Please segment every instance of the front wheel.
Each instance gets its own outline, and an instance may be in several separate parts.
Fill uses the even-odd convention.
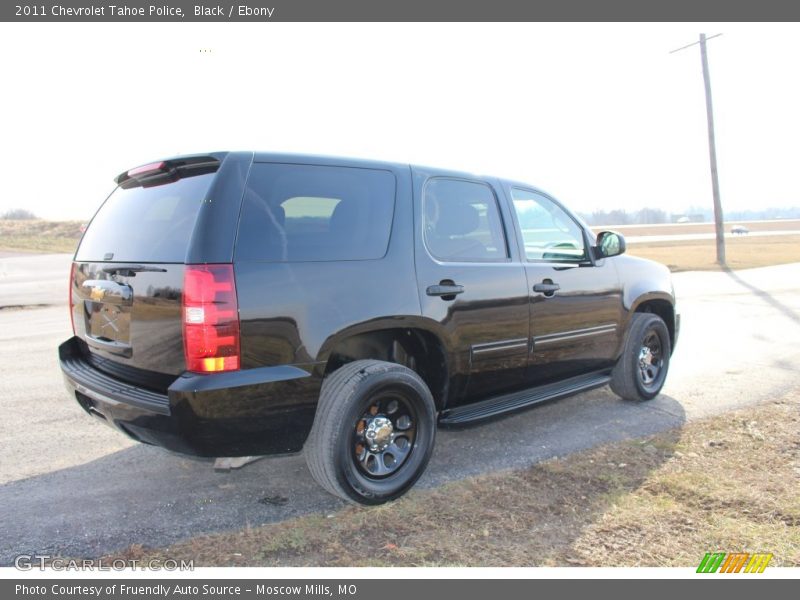
[[[665,382],[669,366],[671,351],[670,337],[666,324],[658,315],[650,313],[635,313],[631,319],[622,354],[612,373],[610,384],[611,390],[624,399],[640,401],[650,400],[659,394]]]
[[[363,504],[378,504],[400,497],[414,484],[424,471],[431,456],[435,437],[435,408],[432,396],[424,381],[413,371],[402,365],[374,360],[359,360],[345,365],[327,377],[323,383],[315,420],[304,450],[308,466],[314,479],[329,492],[347,501]]]

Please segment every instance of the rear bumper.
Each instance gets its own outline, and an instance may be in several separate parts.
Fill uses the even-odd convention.
[[[176,378],[165,392],[153,391],[124,382],[96,368],[86,360],[85,346],[79,338],[74,337],[59,346],[59,359],[67,389],[85,411],[136,440],[185,454],[208,457],[294,453],[300,451],[312,425],[321,381],[309,371],[292,365],[268,367],[208,375],[186,373]]]

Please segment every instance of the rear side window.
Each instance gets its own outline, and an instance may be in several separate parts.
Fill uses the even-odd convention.
[[[501,217],[495,196],[490,187],[485,183],[445,178],[432,178],[425,185],[423,196],[423,218],[425,242],[432,256],[443,261],[460,262],[466,261],[489,262],[506,260],[508,256]]]
[[[214,177],[214,172],[200,175],[185,177],[169,183],[147,187],[118,187],[105,202],[93,219],[83,238],[76,256],[77,261],[150,262],[171,263],[180,263],[184,261],[199,210]]]
[[[377,259],[383,257],[387,250],[394,210],[395,178],[391,172],[382,170],[310,165],[254,164],[249,177],[241,214],[235,259],[276,262],[291,262]]]

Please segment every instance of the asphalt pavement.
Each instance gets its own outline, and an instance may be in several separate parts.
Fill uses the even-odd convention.
[[[200,533],[237,529],[306,514],[329,514],[343,505],[312,482],[302,456],[267,458],[227,474],[215,472],[209,462],[192,460],[133,442],[86,415],[64,390],[56,358],[56,346],[70,335],[68,314],[59,297],[66,296],[65,256],[0,258],[0,307],[60,303],[53,307],[0,309],[0,393],[4,414],[0,427],[0,565],[10,565],[17,554],[34,552],[74,556],[95,556],[136,544],[159,547]],[[611,441],[640,436],[680,426],[687,420],[773,399],[800,383],[800,344],[800,263],[731,273],[681,273],[674,276],[683,325],[664,394],[644,405],[620,401],[606,387],[462,431],[439,430],[434,458],[418,485],[427,488],[475,474],[520,467]],[[26,281],[25,261],[30,258],[43,273],[58,274],[48,285]]]
[[[66,302],[68,289],[68,278],[72,254],[25,254],[6,252],[0,252],[0,308],[11,306],[24,307],[40,306]]]

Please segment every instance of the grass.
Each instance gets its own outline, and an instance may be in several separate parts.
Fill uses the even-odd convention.
[[[743,236],[726,239],[726,255],[728,267],[735,270],[774,265],[800,262],[800,235],[782,235],[773,237],[769,236],[753,237]],[[719,266],[716,262],[716,242],[712,239],[707,240],[643,243],[629,244],[627,250],[628,254],[650,259],[666,265],[674,272],[693,270],[720,270]]]
[[[46,253],[74,253],[81,236],[80,226],[85,222],[79,221],[16,220],[0,219],[0,250]]]
[[[333,514],[304,516],[278,523],[227,533],[201,536],[160,550],[134,546],[113,558],[141,559],[164,558],[194,560],[196,566],[669,566],[696,567],[706,552],[773,552],[772,566],[800,566],[800,441],[796,438],[800,420],[800,389],[771,404],[723,414],[653,436],[608,445],[544,462],[526,469],[471,478],[431,490],[414,490],[398,501],[378,507],[347,507]]]

